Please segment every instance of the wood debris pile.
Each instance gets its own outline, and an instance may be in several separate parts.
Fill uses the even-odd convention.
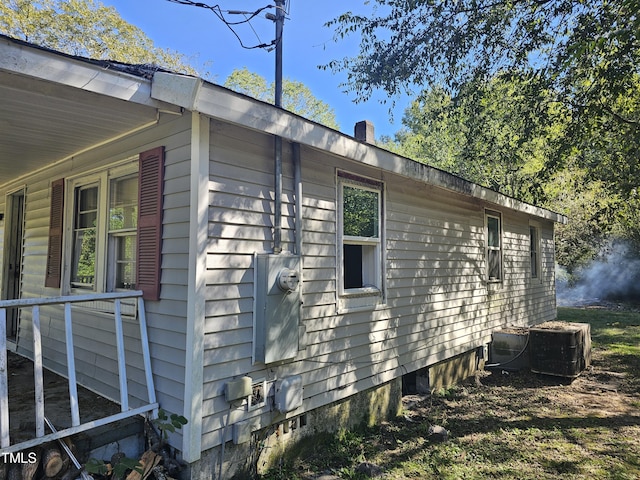
[[[145,424],[145,435],[147,450],[137,459],[128,458],[122,453],[116,453],[109,459],[91,459],[83,465],[78,464],[76,448],[69,437],[57,442],[53,442],[28,450],[0,457],[0,480],[74,480],[79,478],[85,480],[174,480],[185,465],[176,458],[176,452],[158,434],[148,420]]]

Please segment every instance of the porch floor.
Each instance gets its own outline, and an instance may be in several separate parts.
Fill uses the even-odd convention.
[[[35,417],[35,395],[33,365],[32,361],[8,350],[7,355],[8,370],[9,412],[9,420],[11,444],[15,444],[35,438],[36,434]],[[58,431],[71,426],[71,413],[69,395],[68,380],[44,368],[43,373],[45,401],[45,415]],[[78,396],[80,419],[82,423],[100,419],[120,412],[120,406],[78,385]],[[46,433],[50,433],[49,429],[45,427]]]

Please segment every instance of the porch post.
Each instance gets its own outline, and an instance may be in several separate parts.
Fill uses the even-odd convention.
[[[152,371],[151,365],[151,361],[146,318],[146,313],[143,296],[139,296],[137,300],[139,324],[141,338],[143,358],[149,403],[154,405],[156,402],[156,395]],[[152,413],[152,418],[157,418],[158,409],[155,407]]]
[[[121,300],[116,298],[114,307],[115,311],[115,326],[117,354],[118,360],[119,382],[121,406],[121,411],[124,412],[129,409],[128,400],[127,378],[123,329],[121,311]]]
[[[203,368],[205,325],[205,297],[206,249],[208,233],[209,154],[210,122],[207,116],[193,111],[191,129],[191,179],[189,235],[187,317],[186,344],[184,406],[184,415],[188,421],[183,430],[183,459],[190,464],[201,458],[202,427],[203,379]]]
[[[34,368],[35,409],[36,419],[36,437],[43,437],[45,433],[44,389],[43,382],[43,365],[41,339],[40,316],[40,305],[34,305],[32,309],[33,340]]]

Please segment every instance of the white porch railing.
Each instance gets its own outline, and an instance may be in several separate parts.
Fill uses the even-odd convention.
[[[68,436],[123,419],[148,412],[155,416],[159,407],[156,401],[150,358],[144,302],[140,291],[12,300],[0,301],[0,446],[3,453],[15,452]],[[104,418],[81,424],[78,397],[73,339],[72,304],[76,303],[102,301],[114,302],[114,311],[121,412]],[[24,309],[31,308],[31,319],[33,330],[33,348],[36,426],[35,438],[11,445],[9,430],[8,372],[6,329],[7,309],[16,307]],[[71,417],[71,427],[53,433],[45,434],[44,394],[43,377],[43,362],[40,323],[40,308],[44,305],[62,305],[64,309],[65,336]],[[141,347],[149,402],[141,407],[130,409],[127,385],[124,338],[121,309],[121,302],[125,299],[135,299],[137,306],[137,317],[139,322]]]

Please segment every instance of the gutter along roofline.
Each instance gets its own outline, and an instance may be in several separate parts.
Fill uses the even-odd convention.
[[[153,77],[151,95],[155,99],[174,104],[191,111],[202,113],[211,117],[260,131],[266,132],[303,145],[343,157],[414,180],[441,188],[506,208],[558,223],[567,223],[567,217],[543,208],[535,206],[473,183],[447,172],[401,156],[367,143],[361,142],[345,134],[303,118],[295,114],[195,77],[165,72],[158,72]]]

